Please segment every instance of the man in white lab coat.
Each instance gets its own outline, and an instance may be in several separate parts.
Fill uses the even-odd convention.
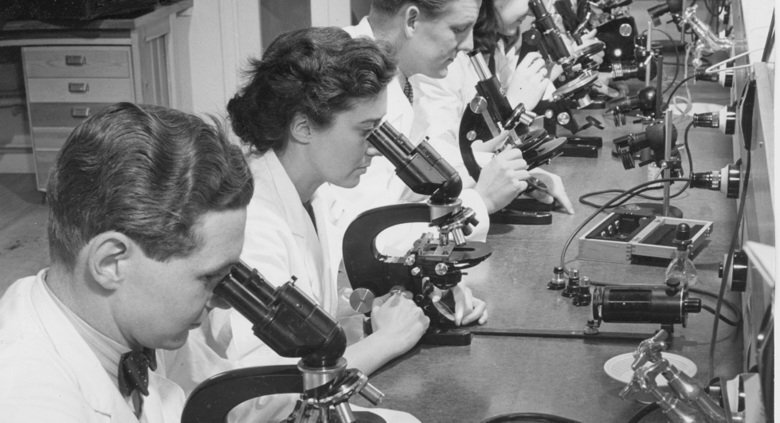
[[[191,329],[198,326],[216,303],[211,291],[240,257],[247,206],[252,194],[253,182],[241,150],[230,144],[223,132],[192,115],[159,107],[119,103],[93,115],[74,130],[62,149],[51,175],[46,197],[50,208],[48,227],[51,267],[12,284],[0,300],[0,415],[3,422],[118,422],[179,423],[184,401],[183,390],[157,371],[156,349],[176,349],[184,344]]]

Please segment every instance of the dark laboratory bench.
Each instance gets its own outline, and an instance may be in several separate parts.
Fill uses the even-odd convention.
[[[616,355],[634,351],[639,341],[613,341],[533,336],[492,336],[475,334],[469,346],[419,346],[374,374],[369,381],[386,394],[382,407],[408,411],[425,423],[448,422],[480,422],[489,417],[511,413],[545,413],[589,423],[626,423],[644,406],[641,402],[622,400],[617,394],[626,385],[609,377],[603,369],[605,362]],[[641,130],[641,125],[614,126],[614,122],[600,110],[587,110],[574,113],[582,123],[589,114],[603,122],[604,130],[591,127],[576,135],[604,137],[598,158],[558,157],[545,168],[563,177],[569,197],[575,204],[575,215],[554,212],[552,225],[493,225],[487,238],[494,251],[489,259],[468,271],[464,279],[476,296],[487,301],[489,313],[486,329],[525,329],[581,332],[592,315],[590,307],[573,307],[572,300],[546,288],[554,267],[559,264],[563,245],[572,233],[595,209],[577,202],[579,195],[599,190],[614,188],[626,189],[647,181],[647,167],[624,170],[620,160],[611,156],[612,140],[629,132]],[[713,231],[707,243],[694,260],[700,281],[696,288],[716,293],[719,288],[718,266],[728,249],[736,213],[736,201],[719,192],[699,189],[690,189],[670,203],[681,209],[687,219],[713,221]],[[577,268],[592,280],[612,284],[663,284],[665,266],[578,260],[578,238],[604,217],[602,213],[581,230],[566,253],[567,268]],[[708,382],[709,352],[714,315],[703,310],[689,315],[686,328],[675,324],[670,351],[693,360],[699,368],[695,378],[703,383]],[[715,129],[693,128],[688,136],[696,171],[716,170],[733,161],[732,139]],[[714,376],[730,379],[742,371],[741,331],[720,321],[715,352]],[[718,85],[698,83],[693,92],[694,101],[726,105],[729,92]],[[602,323],[601,333],[626,332],[651,335],[661,327],[655,324]],[[657,411],[641,421],[667,421]],[[691,294],[714,308],[714,298]],[[677,125],[680,144],[688,119]],[[727,292],[727,299],[739,307],[738,294]],[[724,306],[722,313],[734,320],[734,314]],[[612,196],[604,196],[590,199],[602,203]],[[670,192],[675,193],[683,183],[674,183]],[[686,176],[689,170],[683,155]],[[632,202],[647,202],[636,197]],[[363,399],[356,404],[368,405]]]

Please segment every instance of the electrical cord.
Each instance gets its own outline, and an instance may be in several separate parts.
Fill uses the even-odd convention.
[[[541,413],[511,413],[492,417],[482,421],[481,423],[505,423],[520,422],[543,423],[581,423],[581,422],[563,417]]]
[[[730,319],[721,314],[720,313],[717,317],[725,323],[731,326],[736,326],[740,322],[738,321],[733,321]],[[716,315],[716,312],[714,308],[708,305],[702,304],[701,308],[705,310],[715,315]]]
[[[679,74],[680,62],[680,55],[676,45],[675,46],[675,41],[671,35],[667,32],[661,29],[653,28],[653,30],[661,33],[665,35],[671,43],[675,53],[675,72],[673,77],[671,81],[667,87],[663,92],[664,93],[672,86],[677,79]]]
[[[729,301],[724,299],[723,304],[730,309],[733,314],[738,317],[733,326],[734,326],[742,321],[742,316],[739,308],[733,303]],[[688,292],[695,293],[701,295],[710,297],[716,299],[718,298],[718,294],[707,291],[702,289],[696,288],[690,288]],[[725,321],[732,321],[729,319],[725,318],[725,316],[721,315],[721,319]],[[712,310],[708,310],[714,314],[714,309]]]
[[[652,403],[645,406],[641,409],[630,419],[628,423],[637,423],[650,414],[661,407],[655,402]]]
[[[667,100],[663,108],[664,110],[668,108],[672,99],[679,88],[686,82],[694,78],[696,74],[692,74],[692,75],[682,79],[675,87],[672,91]]]
[[[746,149],[745,172],[734,229],[732,236],[730,245],[723,268],[723,273],[719,290],[714,314],[718,317],[724,300],[725,290],[728,283],[728,275],[732,272],[734,254],[738,247],[741,223],[744,216],[745,206],[751,167],[751,153],[750,149]],[[713,324],[708,357],[709,361],[707,379],[711,379],[714,373],[714,365],[715,347],[720,319],[715,318]]]

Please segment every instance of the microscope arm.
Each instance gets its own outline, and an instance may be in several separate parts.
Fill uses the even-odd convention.
[[[383,255],[376,248],[376,237],[385,229],[402,223],[429,222],[430,217],[429,206],[421,203],[410,203],[385,206],[369,210],[363,213],[350,224],[345,233],[343,247],[344,266],[348,275],[361,275],[352,282],[354,288],[361,287],[369,289],[377,296],[383,295],[400,282],[407,279],[410,271],[407,267],[398,265],[402,258],[394,258]],[[412,286],[405,286],[410,291]]]
[[[189,396],[182,414],[182,423],[221,423],[226,421],[226,417],[230,411],[238,405],[248,400],[268,395],[290,393],[301,393],[303,389],[302,373],[295,365],[283,365],[281,366],[270,366],[243,368],[219,374],[208,379],[197,386]]]
[[[253,398],[280,393],[300,393],[305,399],[299,402],[296,413],[320,413],[332,406],[343,416],[351,415],[348,398],[355,393],[359,393],[376,406],[384,395],[368,383],[367,378],[357,369],[346,369],[347,362],[342,356],[346,348],[346,337],[339,323],[290,281],[276,289],[257,272],[240,262],[233,266],[228,274],[214,287],[214,293],[223,299],[251,322],[254,334],[278,354],[285,357],[302,357],[297,366],[266,366],[231,370],[208,379],[199,384],[187,400],[182,415],[182,423],[224,423],[228,414],[236,405]]]

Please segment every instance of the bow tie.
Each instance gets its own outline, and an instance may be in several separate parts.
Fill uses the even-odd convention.
[[[118,373],[118,383],[119,389],[123,396],[129,396],[133,391],[137,390],[144,395],[148,395],[148,368],[155,370],[157,366],[155,352],[153,349],[145,348],[144,349],[131,351],[123,354],[120,359]]]

